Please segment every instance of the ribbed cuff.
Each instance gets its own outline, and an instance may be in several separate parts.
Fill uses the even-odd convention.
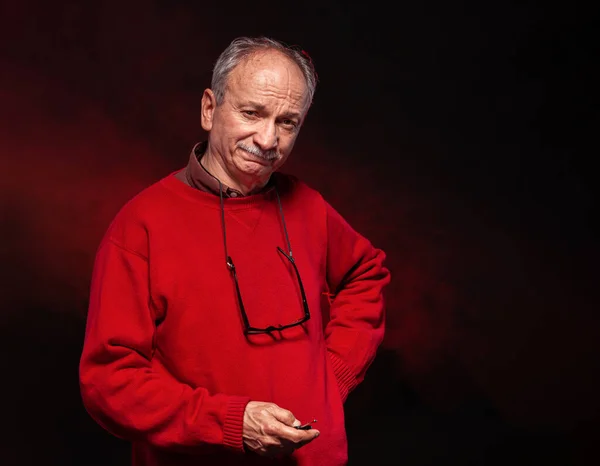
[[[350,392],[356,387],[358,383],[355,376],[343,360],[329,350],[328,354],[332,363],[334,373],[336,377],[342,401],[345,402]]]
[[[243,444],[242,434],[243,430],[243,418],[245,409],[250,399],[246,397],[232,397],[228,404],[223,431],[223,444],[240,452],[244,451]]]

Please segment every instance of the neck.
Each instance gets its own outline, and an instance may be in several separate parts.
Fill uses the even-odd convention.
[[[268,180],[264,182],[256,181],[255,179],[241,180],[243,181],[237,180],[230,175],[225,168],[219,158],[214,156],[211,151],[209,146],[205,154],[202,158],[200,162],[205,169],[213,176],[226,186],[239,191],[244,195],[248,195],[258,191],[264,187]]]

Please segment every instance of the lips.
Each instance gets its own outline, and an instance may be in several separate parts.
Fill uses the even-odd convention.
[[[277,159],[275,158],[266,158],[255,154],[246,150],[242,149],[243,150],[245,154],[249,155],[252,159],[254,161],[258,161],[266,165],[270,165]]]

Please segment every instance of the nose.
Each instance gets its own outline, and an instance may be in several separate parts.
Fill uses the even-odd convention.
[[[261,150],[265,151],[273,149],[277,147],[279,138],[277,125],[272,121],[265,119],[260,127],[254,135],[254,142]]]

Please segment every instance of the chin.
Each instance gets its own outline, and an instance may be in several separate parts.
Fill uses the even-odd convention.
[[[242,171],[249,174],[254,173],[258,174],[273,171],[275,166],[277,165],[277,160],[269,161],[250,159],[251,160],[246,160],[241,163],[239,168]]]
[[[245,177],[254,179],[258,181],[261,180],[266,180],[271,174],[274,170],[270,167],[262,165],[255,163],[246,163],[239,167],[238,168],[239,172]]]

